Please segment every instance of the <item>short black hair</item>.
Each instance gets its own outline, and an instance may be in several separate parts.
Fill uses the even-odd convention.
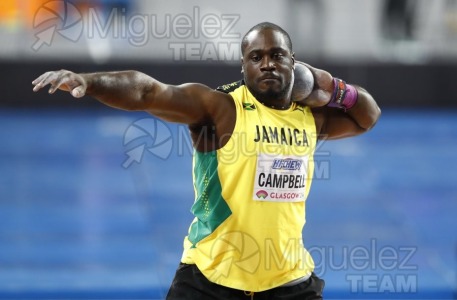
[[[264,29],[270,29],[275,30],[279,32],[284,36],[285,36],[287,45],[289,48],[290,52],[292,52],[292,43],[291,39],[289,35],[284,29],[277,25],[273,23],[269,22],[263,22],[254,26],[246,33],[242,39],[241,46],[241,52],[243,56],[244,52],[244,51],[248,44],[247,37],[251,32],[256,31],[260,31]]]

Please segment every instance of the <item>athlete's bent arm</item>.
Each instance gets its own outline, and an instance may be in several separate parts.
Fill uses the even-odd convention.
[[[326,135],[328,139],[335,139],[349,137],[361,134],[366,132],[373,128],[380,116],[381,111],[374,99],[365,89],[355,86],[358,93],[357,103],[352,108],[347,110],[346,112],[340,109],[335,108],[325,107],[325,118],[321,134]]]
[[[313,114],[316,120],[317,132],[319,132],[319,138],[324,139],[335,139],[353,136],[361,134],[371,129],[376,123],[381,113],[381,111],[374,99],[365,89],[354,85],[358,94],[357,101],[354,106],[346,111],[338,108],[328,107],[327,105],[330,101],[332,97],[334,89],[333,77],[329,72],[315,68],[305,63],[299,62],[307,66],[313,74],[315,81],[315,86],[313,91],[309,97],[302,102],[313,108]]]

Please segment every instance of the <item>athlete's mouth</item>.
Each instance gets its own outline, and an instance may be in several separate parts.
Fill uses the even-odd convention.
[[[269,74],[267,75],[261,76],[259,79],[259,81],[280,81],[280,77],[275,75]]]

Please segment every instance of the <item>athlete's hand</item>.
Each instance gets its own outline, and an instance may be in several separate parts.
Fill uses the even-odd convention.
[[[82,97],[85,95],[87,87],[87,83],[83,76],[72,72],[67,70],[61,70],[59,71],[52,71],[44,73],[32,82],[34,86],[33,91],[36,92],[49,84],[50,85],[49,92],[50,94],[54,93],[57,89],[70,92],[73,97],[78,98]]]
[[[309,96],[303,100],[297,102],[306,106],[313,107],[319,107],[327,105],[331,99],[333,92],[334,88],[333,77],[330,73],[324,70],[318,69],[300,61],[296,61],[296,62],[304,65],[309,68],[312,73],[314,77],[314,86],[313,90]]]

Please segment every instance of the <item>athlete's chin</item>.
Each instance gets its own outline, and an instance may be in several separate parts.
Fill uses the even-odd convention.
[[[271,82],[267,81],[269,82],[262,82],[258,85],[256,89],[258,93],[266,95],[277,95],[281,94],[284,88],[283,87],[279,82]]]
[[[258,89],[260,90],[255,91],[253,94],[256,99],[262,102],[269,102],[274,101],[281,98],[282,94],[282,92],[274,89],[262,90]]]

